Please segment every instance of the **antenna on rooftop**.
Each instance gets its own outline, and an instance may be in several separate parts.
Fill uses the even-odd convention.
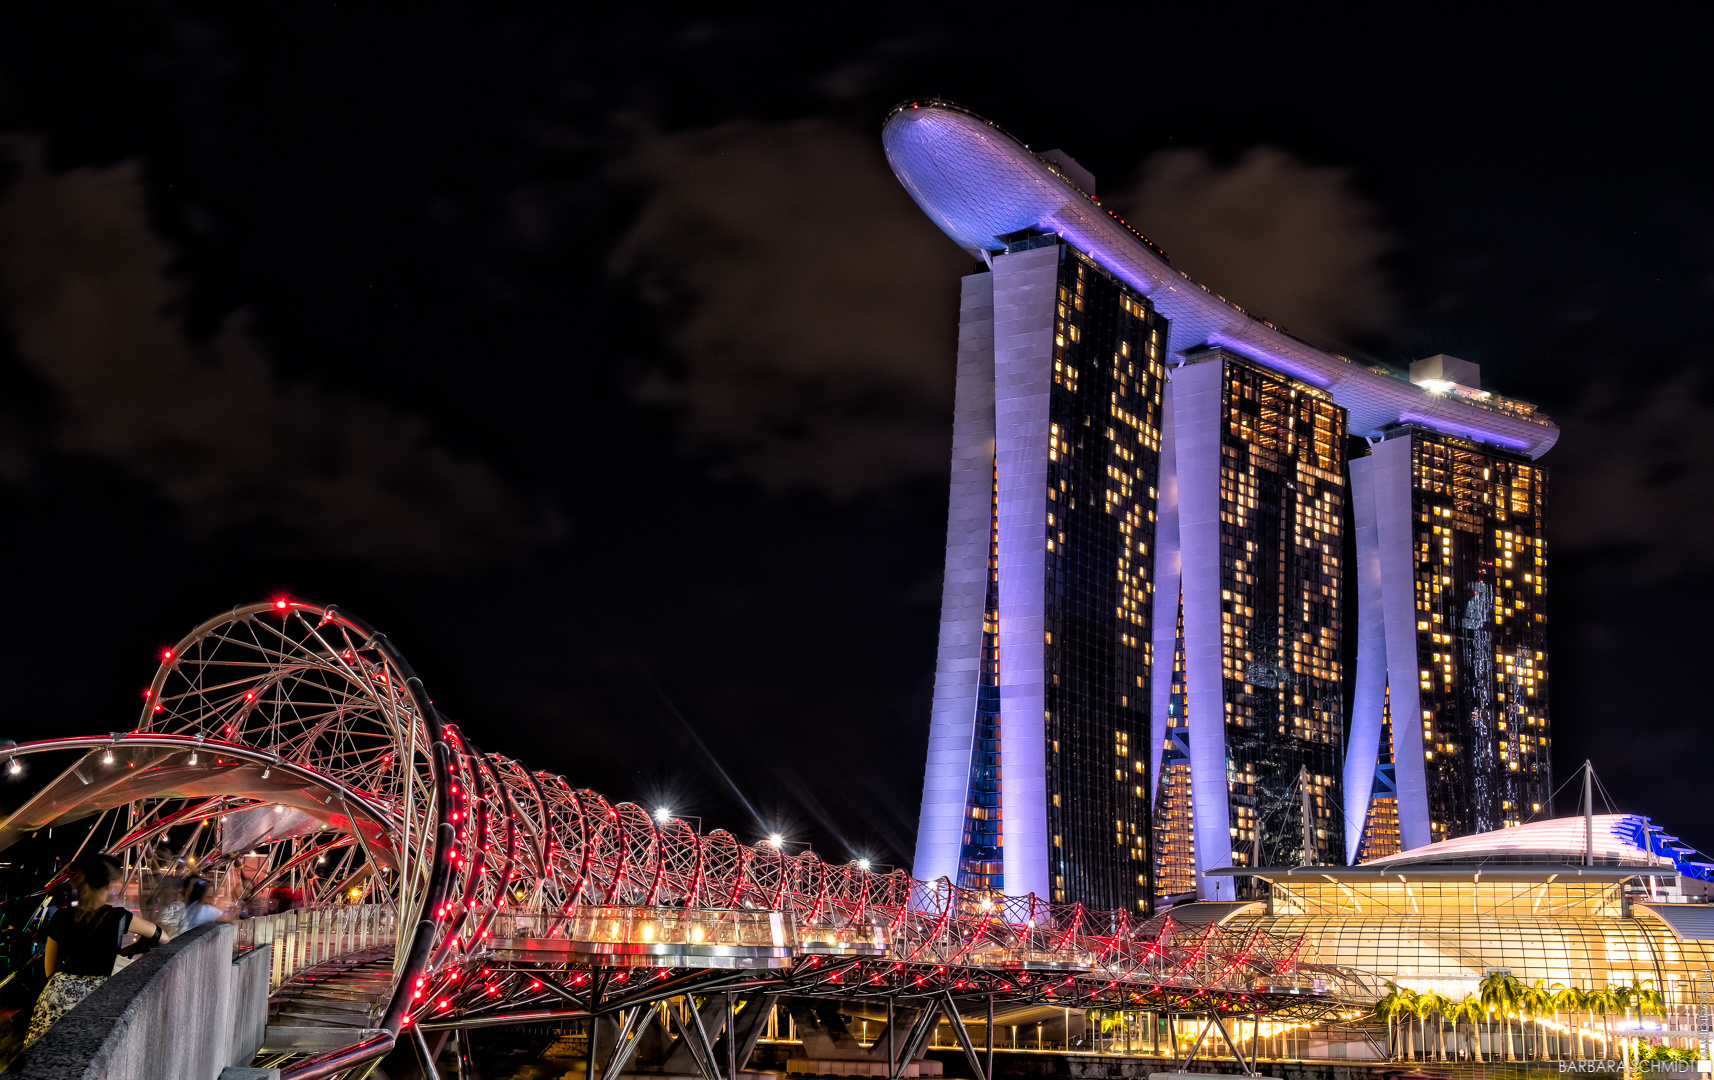
[[[1594,866],[1592,782],[1593,778],[1592,762],[1586,758],[1584,769],[1582,804],[1585,821],[1585,847],[1584,866]]]
[[[1301,819],[1305,865],[1313,865],[1319,862],[1316,849],[1311,812],[1311,794],[1307,766],[1300,766],[1299,782],[1302,805],[1301,810]]]

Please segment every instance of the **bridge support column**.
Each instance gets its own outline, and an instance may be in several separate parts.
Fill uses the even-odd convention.
[[[615,1044],[602,1073],[602,1080],[616,1080],[630,1060],[637,1046],[642,1040],[642,1033],[638,1030],[640,1021],[645,1014],[652,1011],[656,1005],[637,1005],[626,1013],[616,1039]],[[590,1061],[594,1060],[592,1051]]]
[[[887,1080],[896,1080],[898,1072],[895,1031],[895,1002],[890,996],[887,1000],[887,1024],[886,1028],[888,1065]]]
[[[1178,1064],[1176,1053],[1176,1038],[1174,1043],[1175,1059],[1175,1065],[1182,1064],[1186,1069],[1193,1062],[1209,1032],[1214,1027],[1214,1022],[1211,1018],[1203,1027],[1184,1062]]]
[[[725,1053],[726,1076],[727,1080],[737,1080],[737,1049],[734,995],[732,991],[726,991],[723,996],[724,1000]]]
[[[736,1070],[747,1070],[756,1046],[765,1033],[771,1006],[766,992],[759,990],[745,996],[728,1028],[728,1038],[736,1041]]]
[[[424,1072],[428,1080],[441,1080],[434,1064],[437,1053],[431,1051],[420,1025],[413,1025],[411,1028],[423,1065]],[[444,1034],[439,1045],[444,1045]],[[440,1048],[437,1044],[436,1051]]]
[[[951,993],[943,991],[944,1008],[957,1040],[978,1080],[991,1080],[991,1064],[985,1068],[983,1060],[977,1053]]]
[[[1218,1026],[1220,1033],[1232,1051],[1236,1060],[1247,1076],[1256,1076],[1255,1071],[1250,1062],[1246,1061],[1243,1053],[1238,1047],[1219,1012],[1217,1010],[1212,1013],[1212,1022]]]
[[[995,1046],[994,1023],[995,1012],[994,1007],[994,997],[991,993],[987,998],[986,1033],[986,1049],[984,1077],[988,1080],[992,1080],[994,1073],[994,1060]]]

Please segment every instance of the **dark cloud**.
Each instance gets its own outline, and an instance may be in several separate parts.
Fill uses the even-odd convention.
[[[1344,342],[1385,328],[1395,305],[1378,260],[1393,244],[1370,205],[1353,189],[1347,171],[1307,164],[1283,150],[1257,146],[1229,166],[1219,165],[1199,148],[1158,151],[1146,161],[1137,184],[1109,201],[1171,254],[1174,265],[1222,295],[1314,342]]]
[[[912,204],[886,166],[874,136],[815,121],[772,125],[735,123],[704,131],[646,138],[629,161],[629,175],[647,187],[645,208],[613,257],[615,269],[634,278],[671,321],[670,339],[682,368],[650,375],[636,389],[641,400],[679,409],[687,447],[712,456],[724,470],[772,489],[807,489],[845,497],[946,469],[959,275],[970,265]]]
[[[556,533],[555,525],[524,506],[487,467],[435,447],[425,423],[382,406],[280,379],[241,319],[232,319],[205,342],[188,339],[181,314],[182,288],[170,271],[175,252],[149,225],[137,163],[51,173],[32,139],[0,141],[0,165],[11,177],[0,197],[0,311],[20,360],[53,394],[55,417],[44,438],[53,450],[105,459],[148,482],[181,511],[188,531],[202,537],[232,526],[262,523],[277,526],[286,547],[307,545],[314,553],[407,568],[434,568],[501,556]],[[14,444],[0,439],[0,472],[16,477],[24,468]]]
[[[1547,460],[1554,481],[1549,493],[1553,542],[1572,552],[1608,552],[1608,571],[1623,568],[1647,580],[1707,568],[1714,560],[1714,409],[1705,377],[1692,369],[1664,382],[1635,388],[1599,383],[1575,409],[1559,419],[1564,434]]]

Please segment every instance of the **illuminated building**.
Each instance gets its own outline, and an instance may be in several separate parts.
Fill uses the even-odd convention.
[[[1491,970],[1507,971],[1526,986],[1541,982],[1591,990],[1649,979],[1673,1007],[1688,1004],[1690,981],[1714,963],[1714,909],[1684,900],[1705,896],[1714,867],[1691,858],[1692,851],[1639,815],[1598,815],[1544,820],[1441,842],[1354,867],[1231,869],[1220,873],[1253,876],[1270,884],[1266,902],[1219,910],[1224,923],[1288,936],[1302,934],[1320,963],[1353,967],[1417,992],[1437,991],[1457,1001],[1479,992],[1481,981]]]
[[[1528,817],[1546,764],[1545,650],[1522,630],[1542,622],[1536,583],[1540,516],[1526,529],[1513,505],[1539,515],[1542,470],[1531,463],[1554,445],[1559,429],[1529,406],[1480,391],[1458,360],[1425,360],[1413,380],[1312,346],[1194,282],[1093,196],[1094,178],[1057,150],[1038,155],[990,122],[947,102],[909,102],[891,113],[882,134],[889,162],[909,194],[942,230],[990,269],[964,279],[946,574],[916,874],[1101,905],[1118,882],[1141,901],[1194,889],[1204,899],[1233,899],[1233,879],[1210,870],[1279,860],[1333,863],[1484,827],[1494,803],[1503,823]],[[1057,312],[1076,280],[1148,330],[1148,367],[1123,365],[1125,338],[1089,309]],[[1350,755],[1343,745],[1341,591],[1357,588],[1361,642]],[[1452,697],[1438,679],[1422,697],[1416,646],[1417,578],[1424,578],[1430,661],[1453,665]],[[1445,551],[1394,535],[1414,511],[1434,540],[1452,526],[1454,569],[1431,571]],[[1496,630],[1448,624],[1453,605],[1495,601]],[[1401,743],[1414,741],[1424,711],[1433,751],[1382,744],[1389,700]],[[1346,513],[1352,514],[1359,560],[1352,574],[1342,564]],[[1372,449],[1346,472],[1345,435],[1366,438]],[[1476,654],[1487,643],[1497,659],[1482,673]],[[1481,746],[1458,727],[1491,733]],[[1493,693],[1466,692],[1480,675]],[[1468,715],[1486,706],[1486,730]]]
[[[1373,803],[1370,783],[1382,758],[1391,762],[1396,784],[1396,828],[1404,848],[1519,824],[1544,810],[1551,790],[1543,523],[1546,470],[1524,457],[1414,424],[1402,424],[1384,432],[1366,456],[1351,461],[1358,562],[1366,594],[1360,597],[1357,670],[1346,778],[1347,815],[1356,823],[1389,809]],[[1477,393],[1477,366],[1439,356],[1414,366],[1418,380]]]
[[[1050,241],[1022,244],[992,259],[992,270],[965,278],[955,410],[954,471],[939,657],[917,871],[977,888],[1026,892],[1101,908],[1133,907],[1146,898],[1149,864],[1147,733],[1148,628],[1165,325],[1142,298],[1070,247]]]
[[[1398,853],[1403,849],[1399,830],[1396,773],[1392,752],[1390,705],[1383,691],[1382,717],[1380,731],[1377,741],[1377,759],[1364,816],[1351,818],[1350,826],[1359,837],[1355,858],[1351,861],[1357,863],[1370,861]],[[1348,781],[1347,790],[1352,790]]]
[[[1168,792],[1156,795],[1159,897],[1171,896],[1182,879],[1182,851],[1188,845],[1198,874],[1217,866],[1331,862],[1343,855],[1342,807],[1336,798],[1342,745],[1341,642],[1345,412],[1321,390],[1248,361],[1229,349],[1197,349],[1172,371],[1166,396],[1170,418],[1162,458],[1163,505],[1158,582],[1160,594],[1178,600],[1176,618],[1158,618],[1151,741],[1174,760],[1159,770]],[[1181,770],[1189,771],[1194,835],[1184,838],[1185,815],[1172,812]],[[1215,881],[1216,896],[1232,883]],[[1176,625],[1177,642],[1164,636]]]

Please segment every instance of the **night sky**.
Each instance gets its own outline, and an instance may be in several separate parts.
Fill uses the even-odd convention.
[[[1714,149],[1705,25],[1615,8],[1482,9],[1313,19],[1300,7],[1046,5],[952,17],[921,8],[794,8],[791,17],[677,17],[654,5],[563,5],[546,15],[256,5],[54,4],[0,8],[0,738],[130,729],[159,648],[229,606],[279,594],[341,604],[389,633],[472,740],[618,798],[666,806],[753,839],[776,828],[830,856],[908,865],[920,790],[939,602],[958,279],[971,264],[911,203],[883,162],[878,131],[889,106],[915,95],[960,101],[1039,149],[1062,147],[1097,176],[1101,196],[1214,289],[1316,341],[1397,365],[1441,351],[1481,363],[1486,388],[1536,402],[1564,427],[1549,464],[1549,662],[1556,784],[1590,756],[1616,804],[1714,849],[1708,806],[1714,530]]]

